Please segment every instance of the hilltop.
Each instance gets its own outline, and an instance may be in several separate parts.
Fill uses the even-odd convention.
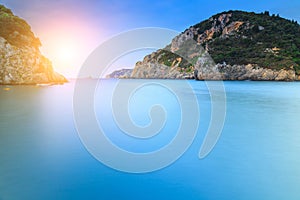
[[[143,61],[137,63],[132,74],[132,78],[193,78],[203,80],[280,80],[291,81],[300,79],[300,27],[297,21],[284,19],[278,15],[271,15],[267,12],[259,13],[239,11],[228,11],[217,14],[202,22],[192,26],[174,38],[170,44],[163,49],[160,49],[145,57]]]

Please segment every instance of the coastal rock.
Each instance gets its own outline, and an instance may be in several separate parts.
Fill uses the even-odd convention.
[[[194,37],[194,35],[195,29],[192,27],[188,29],[183,33],[177,36],[172,40],[171,47],[171,51],[174,52],[178,50],[182,45],[184,43],[188,40],[193,39]]]
[[[195,65],[196,77],[197,80],[220,80],[224,77],[219,72],[218,67],[213,61],[209,55],[210,54],[205,53],[200,57],[199,57]]]
[[[157,79],[191,79],[195,78],[193,72],[182,72],[176,67],[170,67],[162,64],[156,63],[145,63],[139,62],[135,67],[132,73],[130,78],[138,78]]]
[[[296,79],[295,71],[291,70],[287,70],[281,69],[278,73],[275,79],[277,81],[291,81]]]
[[[23,20],[13,15],[11,11],[0,4],[0,22],[1,26],[0,37],[0,84],[59,84],[67,82],[67,79],[54,71],[50,60],[43,56],[39,50],[40,42],[31,31],[30,26]],[[20,34],[21,29],[24,33]]]
[[[164,48],[145,56],[143,60],[137,63],[131,75],[131,78],[194,78],[198,80],[252,80],[275,81],[294,81],[300,79],[300,61],[298,57],[300,53],[300,27],[297,22],[285,19],[274,15],[270,16],[268,12],[258,14],[253,12],[233,11],[229,11],[214,15],[210,18],[187,29],[172,40],[171,43]],[[275,38],[283,38],[280,40]]]
[[[27,47],[20,48],[10,45],[4,38],[0,37],[0,58],[1,56],[0,65],[0,84],[46,84],[63,83],[67,82],[66,78],[59,74],[53,71],[52,65],[50,61],[41,54],[38,49]]]
[[[203,67],[197,68],[198,74],[197,80],[249,80],[272,81],[290,81],[297,80],[295,74],[296,73],[292,70],[285,70],[283,69],[279,71],[275,71],[270,69],[262,68],[255,65],[247,64],[249,65],[224,65],[218,64],[214,66],[209,70],[203,69]],[[213,69],[214,71],[210,70]]]

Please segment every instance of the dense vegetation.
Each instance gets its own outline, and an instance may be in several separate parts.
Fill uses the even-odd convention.
[[[298,74],[300,71],[300,26],[296,21],[283,19],[278,15],[271,15],[267,12],[259,14],[236,11],[230,11],[226,13],[233,13],[229,24],[233,21],[240,21],[245,22],[238,32],[225,38],[221,37],[216,37],[212,40],[208,42],[209,52],[216,63],[220,63],[225,62],[229,64],[256,64],[262,67],[275,69],[288,68],[294,67]],[[201,26],[208,23],[209,22],[204,22]],[[249,24],[247,28],[247,23]]]
[[[290,69],[294,68],[297,74],[300,74],[300,25],[295,21],[282,18],[278,15],[270,15],[268,11],[258,14],[252,12],[234,11],[228,11],[212,16],[213,17],[191,27],[197,30],[197,34],[194,34],[194,39],[197,40],[198,36],[211,29],[217,29],[217,26],[221,24],[217,19],[223,14],[231,14],[230,20],[224,26],[228,26],[233,22],[243,22],[236,32],[226,35],[222,34],[222,29],[214,32],[213,38],[202,43],[202,47],[207,47],[209,53],[216,63],[224,63],[232,65],[251,64],[256,64],[261,67],[275,69],[275,70],[284,69]],[[168,51],[169,45],[162,55],[156,55],[160,62],[170,66],[178,56]],[[186,68],[191,66],[190,62],[183,61],[179,67]],[[188,50],[188,45],[184,44],[183,47],[180,47],[180,52],[183,49]],[[193,60],[192,65],[195,60]]]
[[[0,37],[4,38],[11,44],[18,47],[27,46],[39,47],[41,44],[39,39],[35,37],[31,30],[30,26],[26,23],[26,21],[14,15],[10,9],[8,9],[2,5],[0,5]]]

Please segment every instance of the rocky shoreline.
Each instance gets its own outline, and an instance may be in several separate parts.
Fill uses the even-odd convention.
[[[137,62],[131,74],[121,78],[170,79],[222,80],[229,80],[276,81],[300,81],[300,63],[299,34],[300,26],[297,22],[285,19],[274,15],[270,16],[268,12],[258,14],[254,13],[239,11],[229,11],[214,15],[208,19],[195,25],[190,27],[175,37],[173,39],[169,45],[150,54],[144,57],[142,61]]]
[[[215,69],[216,71],[215,73],[211,73],[211,68],[208,72],[204,69],[197,69],[193,72],[187,73],[180,73],[176,68],[172,68],[160,64],[148,63],[146,67],[142,66],[137,67],[133,70],[131,75],[119,73],[118,75],[113,76],[107,76],[106,78],[134,79],[193,79],[202,81],[205,80],[211,80],[234,81],[300,81],[300,76],[296,75],[294,70],[288,70],[282,69],[278,71],[273,70],[259,67],[251,64],[245,65],[235,65],[233,66],[229,65],[217,64]],[[154,64],[157,67],[153,67]]]
[[[68,82],[66,78],[60,74],[54,71],[51,61],[41,54],[39,48],[41,45],[39,39],[34,36],[29,25],[23,20],[16,16],[8,9],[1,5],[0,6],[0,21],[1,25],[0,36],[0,85],[32,85],[45,84],[49,85],[54,84],[62,84]]]
[[[0,65],[0,85],[25,85],[48,84],[62,84],[68,82],[66,78],[53,70],[51,62],[41,54],[39,50],[32,47],[26,47],[20,48],[10,45],[4,38],[0,37],[0,58],[1,56]]]
[[[152,53],[151,55],[145,57],[143,61],[138,62],[133,69],[129,69],[119,70],[112,73],[105,78],[116,78],[139,79],[185,79],[208,80],[241,81],[245,80],[260,81],[300,81],[300,75],[297,75],[295,71],[292,67],[289,69],[282,69],[276,70],[268,68],[263,68],[255,64],[239,65],[215,64],[209,55],[205,53],[200,57],[192,68],[186,69],[178,68],[179,62],[171,66],[168,66],[157,62],[154,58],[156,53]]]
[[[206,70],[202,68],[198,70],[195,70],[195,79],[198,80],[232,80],[230,81],[236,80],[241,81],[245,80],[260,81],[298,81],[300,80],[300,76],[297,76],[294,70],[292,69],[288,70],[282,69],[278,70],[274,70],[265,68],[258,67],[260,66],[250,64],[246,65],[227,65],[217,64],[215,67],[217,73],[210,73],[206,71]]]

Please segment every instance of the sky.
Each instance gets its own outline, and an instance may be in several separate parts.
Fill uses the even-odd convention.
[[[117,34],[137,28],[150,27],[157,27],[166,28],[182,32],[187,28],[208,18],[217,13],[230,10],[240,10],[257,12],[270,11],[271,14],[278,14],[284,18],[293,19],[300,22],[300,0],[294,0],[285,1],[281,0],[254,0],[250,1],[240,0],[213,1],[203,0],[194,1],[172,0],[154,0],[150,1],[142,0],[119,1],[115,0],[30,0],[23,1],[17,0],[0,0],[0,4],[3,4],[14,12],[14,14],[26,20],[30,25],[36,36],[40,38],[42,45],[41,49],[42,53],[52,61],[54,69],[69,78],[76,77],[80,68],[91,52],[102,43]],[[145,50],[128,55],[128,58],[122,58],[114,63],[112,69],[133,67],[135,62],[141,59],[145,55],[151,52],[150,50]]]

